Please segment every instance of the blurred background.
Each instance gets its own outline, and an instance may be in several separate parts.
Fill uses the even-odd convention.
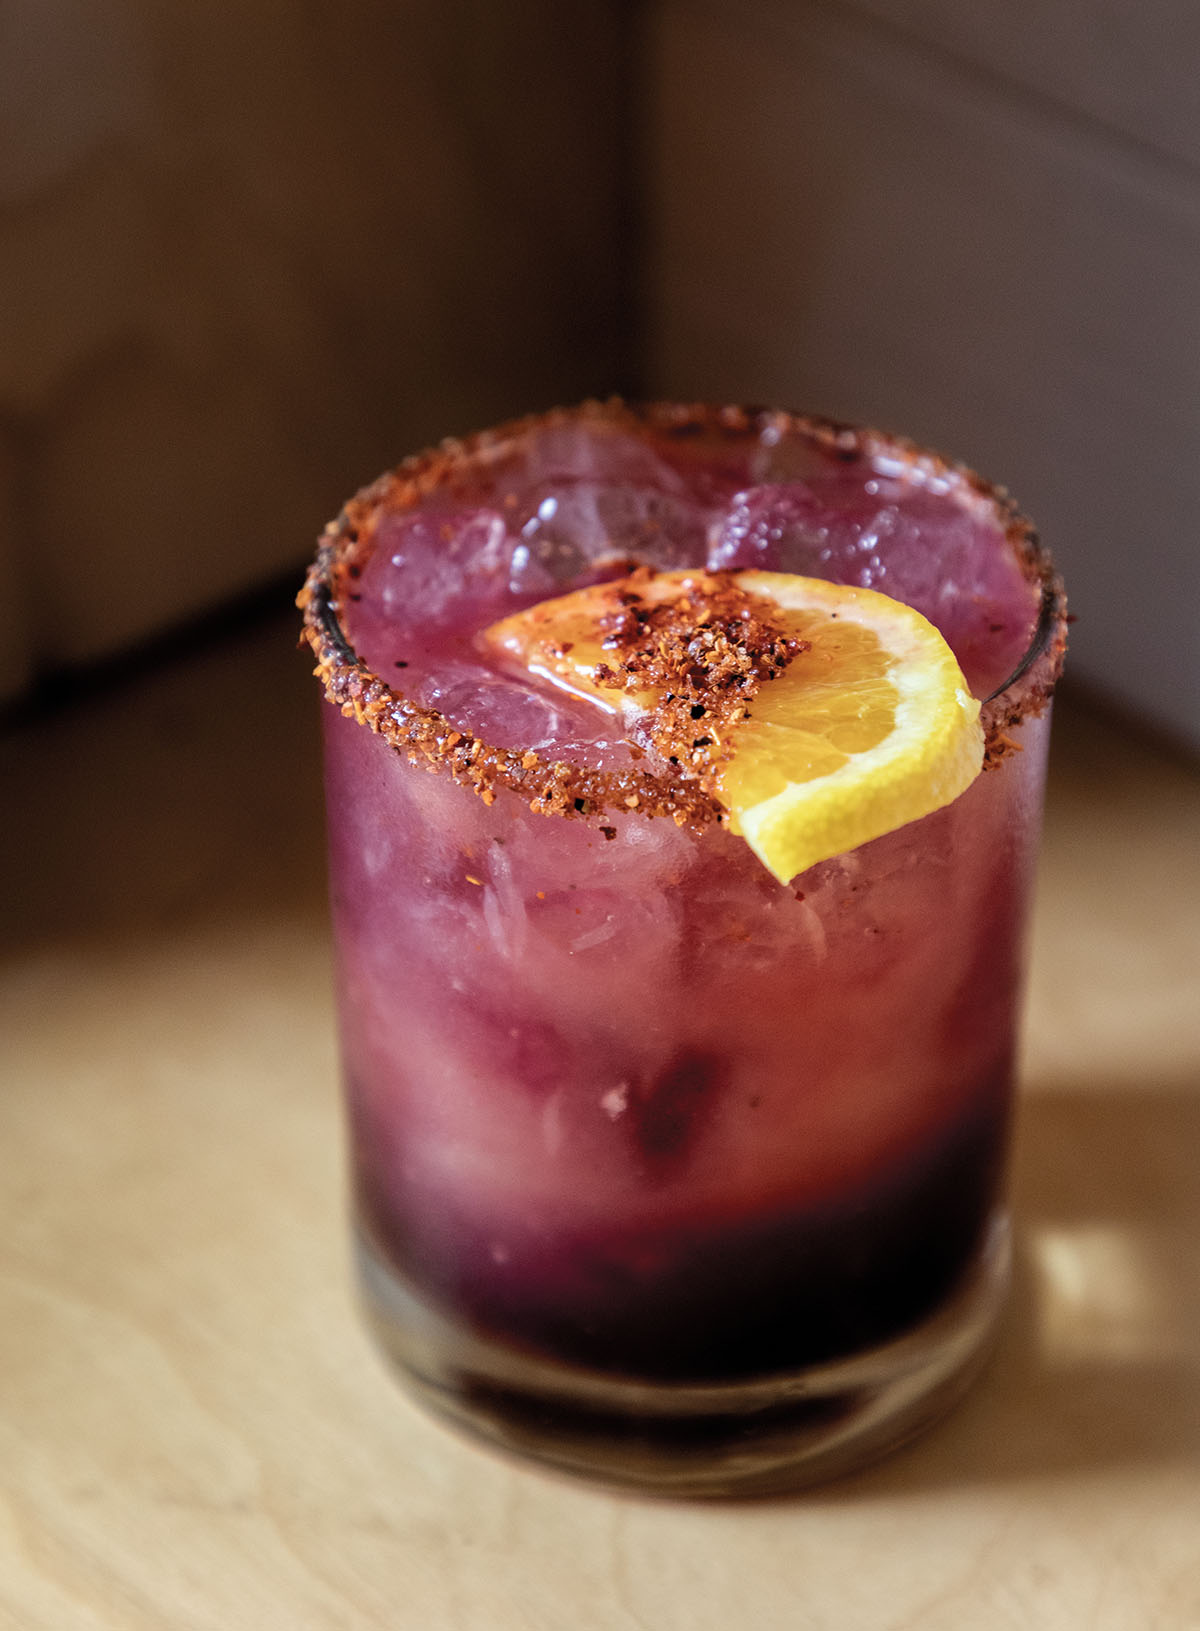
[[[1041,525],[1066,571],[1077,615],[1072,676],[1180,740],[1200,746],[1200,556],[1194,538],[1200,481],[1200,11],[1188,0],[1017,0],[1001,8],[978,0],[535,0],[347,0],[336,6],[272,0],[181,7],[158,0],[0,0],[0,565],[6,587],[0,695],[20,699],[38,682],[142,645],[218,608],[293,583],[319,527],[348,493],[408,450],[512,414],[606,392],[765,401],[901,429],[1006,482]]]
[[[1046,1631],[1200,1626],[1200,1001],[1200,547],[1200,5],[1185,0],[288,0],[0,0],[0,1452],[0,1626],[29,1631],[262,1631],[263,1626],[713,1631],[740,1624]],[[413,448],[517,414],[612,391],[769,402],[899,429],[1009,484],[1061,560],[1078,620],[1056,722],[1034,929],[1014,1178],[1019,1228],[1016,1296],[994,1368],[944,1429],[827,1497],[751,1511],[640,1506],[535,1479],[464,1446],[402,1405],[351,1311],[323,849],[317,693],[292,601],[317,533],[347,495]]]

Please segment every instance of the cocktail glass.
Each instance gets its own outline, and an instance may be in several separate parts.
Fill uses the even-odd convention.
[[[1065,647],[1062,588],[1031,528],[1001,492],[935,455],[873,432],[775,412],[607,403],[521,422],[417,457],[360,494],[327,531],[300,601],[324,685],[332,900],[361,1286],[372,1326],[412,1391],[434,1411],[507,1448],[611,1482],[689,1495],[771,1491],[839,1473],[911,1436],[959,1397],[984,1359],[1008,1281],[1009,1229],[1004,1193],[1024,931],[1041,807],[1050,697]],[[779,885],[740,839],[703,815],[697,793],[619,739],[602,713],[497,667],[473,636],[510,612],[629,566],[770,568],[872,586],[916,606],[942,630],[984,706],[988,768],[953,804]]]

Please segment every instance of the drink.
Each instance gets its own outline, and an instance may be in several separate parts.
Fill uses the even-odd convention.
[[[632,1483],[699,1492],[771,1487],[848,1466],[914,1430],[956,1396],[979,1361],[1007,1276],[1003,1178],[1026,901],[1040,808],[1049,695],[1063,652],[1061,591],[1026,524],[983,484],[897,442],[779,416],[610,407],[552,416],[417,460],[357,499],[328,534],[310,583],[305,617],[338,710],[325,710],[332,882],[354,1181],[367,1300],[383,1340],[427,1402],[479,1431],[553,1461]],[[663,773],[609,713],[507,666],[476,637],[511,612],[628,570],[631,560],[659,567],[761,568],[860,583],[915,605],[940,627],[979,698],[1023,673],[984,709],[992,767],[949,805],[780,885],[742,840],[705,815],[695,785]]]

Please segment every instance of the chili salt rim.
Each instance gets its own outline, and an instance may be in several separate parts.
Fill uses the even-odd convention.
[[[1032,524],[1006,492],[966,467],[903,438],[825,418],[751,407],[659,403],[631,406],[616,398],[525,417],[415,454],[359,492],[325,529],[297,602],[303,613],[303,635],[313,650],[327,699],[374,731],[413,763],[449,774],[491,804],[501,788],[517,793],[536,812],[574,817],[624,813],[671,817],[681,826],[698,827],[727,819],[727,813],[694,782],[640,770],[602,771],[493,746],[457,728],[440,712],[415,704],[373,673],[356,653],[341,623],[340,608],[371,554],[375,526],[382,515],[402,512],[533,432],[578,423],[602,425],[666,439],[706,434],[743,442],[788,434],[808,440],[815,448],[842,459],[897,459],[924,481],[936,478],[974,509],[987,508],[1001,526],[1027,581],[1041,585],[1040,611],[1028,649],[1012,675],[982,705],[986,770],[1018,748],[1008,733],[1025,719],[1043,713],[1061,672],[1066,646],[1066,601],[1062,581]]]

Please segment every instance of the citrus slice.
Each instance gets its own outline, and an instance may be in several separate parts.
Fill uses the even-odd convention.
[[[982,768],[983,746],[979,703],[971,696],[953,653],[937,630],[915,610],[877,592],[776,572],[651,572],[643,568],[625,579],[594,585],[533,607],[489,627],[482,644],[532,673],[627,718],[627,732],[698,781],[729,812],[730,824],[780,882],[948,804],[967,788]]]

